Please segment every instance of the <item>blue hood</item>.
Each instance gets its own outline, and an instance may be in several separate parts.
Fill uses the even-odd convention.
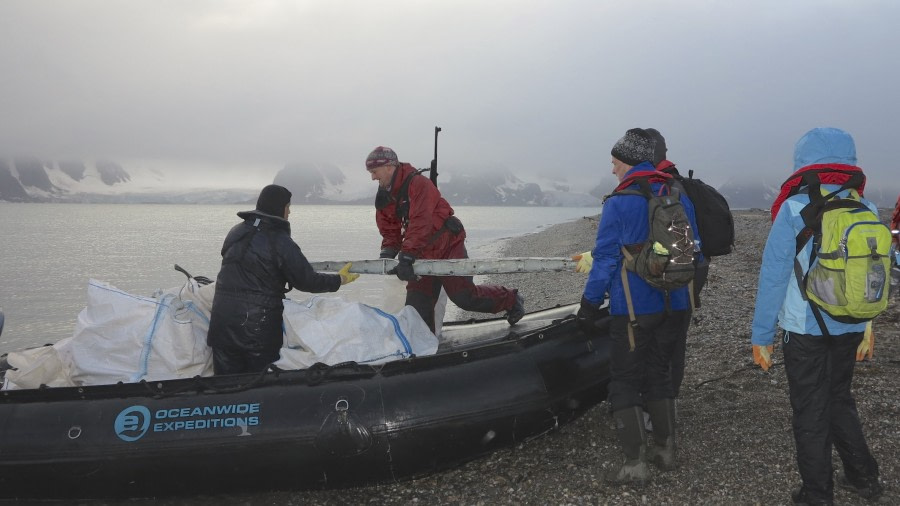
[[[857,166],[856,150],[854,141],[850,134],[842,130],[835,128],[826,127],[813,129],[808,132],[796,143],[794,153],[794,170],[815,164],[823,164],[832,163]]]

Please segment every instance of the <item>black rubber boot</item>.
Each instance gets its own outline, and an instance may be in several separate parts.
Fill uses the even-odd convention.
[[[626,456],[625,462],[619,467],[614,469],[607,474],[606,481],[616,484],[630,484],[642,486],[650,480],[650,473],[647,461],[647,438],[643,421],[643,409],[639,406],[634,406],[626,409],[615,411],[613,417],[615,421],[620,444]]]
[[[793,490],[791,493],[791,498],[794,505],[801,506],[833,506],[833,501],[829,500],[812,498],[801,487]]]
[[[646,409],[649,413],[654,428],[652,435],[655,445],[649,449],[648,459],[652,462],[661,470],[666,471],[673,470],[677,467],[675,462],[676,450],[675,417],[675,399],[664,399],[662,400],[650,401],[646,403]]]
[[[525,313],[524,302],[524,297],[516,291],[514,306],[507,311],[506,318],[509,324],[510,325],[514,325],[523,317]]]
[[[859,481],[859,483],[853,483],[844,473],[840,473],[837,478],[836,482],[841,488],[852,491],[861,497],[869,501],[877,501],[882,496],[884,489],[877,476]]]

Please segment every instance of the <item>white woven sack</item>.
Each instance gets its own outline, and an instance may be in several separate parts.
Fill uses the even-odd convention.
[[[413,308],[405,305],[396,315],[364,304],[345,301],[338,298],[314,297],[308,300],[299,302],[288,299],[284,301],[285,346],[281,349],[281,359],[274,364],[283,369],[304,369],[318,362],[330,365],[350,361],[359,363],[374,364],[408,357],[434,354],[438,346],[438,340]]]

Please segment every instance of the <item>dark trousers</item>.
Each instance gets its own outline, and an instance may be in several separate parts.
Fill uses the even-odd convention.
[[[854,484],[878,477],[878,465],[870,452],[863,433],[851,387],[857,348],[863,337],[863,333],[852,333],[829,337],[785,333],[783,351],[791,405],[793,410],[792,422],[797,454],[797,462],[806,496],[831,502],[833,495],[832,446],[836,447],[846,475]]]
[[[686,311],[683,321],[683,330],[674,336],[675,340],[671,345],[670,372],[674,398],[678,397],[680,393],[680,389],[685,373],[686,341],[691,321],[692,311]]]
[[[513,308],[516,298],[516,291],[499,285],[475,285],[472,276],[422,276],[419,280],[407,282],[407,291],[406,304],[414,307],[433,332],[435,330],[434,309],[439,297],[442,286],[451,301],[463,310],[476,312],[495,313]],[[448,254],[443,258],[468,258],[463,241],[457,241]]]
[[[692,311],[688,310],[683,319],[684,330],[680,333],[668,334],[662,338],[668,340],[662,345],[667,349],[671,349],[670,361],[669,368],[673,391],[674,398],[678,398],[680,393],[680,388],[684,378],[685,371],[686,349],[686,342],[691,322]],[[647,387],[645,385],[644,393]]]
[[[264,351],[249,351],[236,348],[222,347],[212,347],[214,372],[215,375],[260,372],[266,369],[268,365],[280,359],[280,349]]]
[[[671,370],[672,355],[687,328],[685,321],[688,317],[689,311],[675,311],[668,313],[658,313],[636,316],[637,326],[633,327],[634,341],[633,351],[628,334],[629,318],[625,316],[612,316],[609,329],[611,342],[609,401],[613,412],[635,406],[641,406],[647,401],[670,399],[674,398]]]

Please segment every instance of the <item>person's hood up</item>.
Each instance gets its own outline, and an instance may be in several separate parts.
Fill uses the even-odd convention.
[[[797,141],[794,152],[794,170],[816,164],[839,164],[857,166],[857,161],[855,143],[850,134],[837,128],[825,127],[812,129]]]
[[[237,216],[245,221],[254,222],[258,219],[262,222],[265,222],[276,229],[284,228],[285,229],[290,230],[290,222],[281,216],[270,215],[270,214],[255,209],[253,210],[237,212]]]

